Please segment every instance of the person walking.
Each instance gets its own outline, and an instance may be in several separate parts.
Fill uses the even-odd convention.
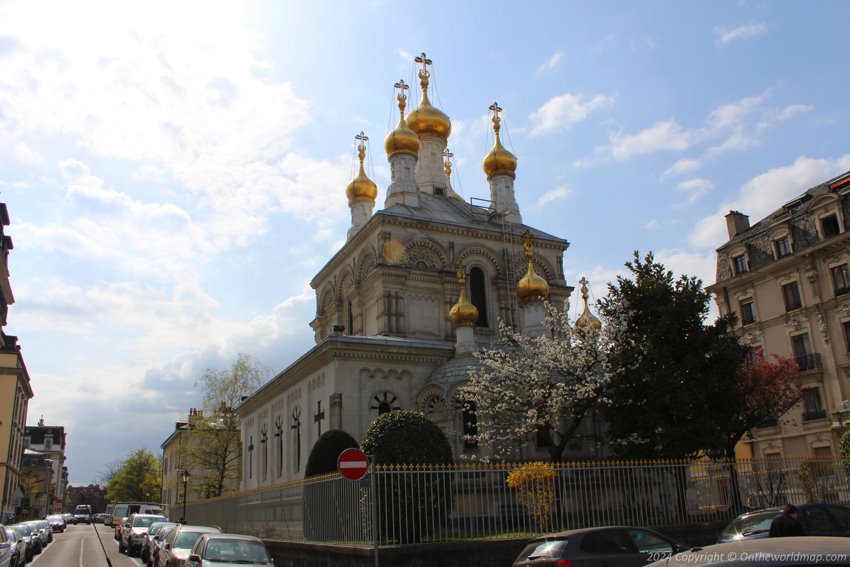
[[[803,528],[798,519],[798,508],[792,504],[786,504],[783,509],[782,513],[772,521],[769,533],[769,537],[780,537],[801,536],[805,535]]]

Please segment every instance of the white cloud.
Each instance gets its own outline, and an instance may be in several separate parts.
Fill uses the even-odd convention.
[[[559,63],[563,57],[563,52],[556,52],[544,63],[538,68],[537,73],[547,73],[553,70]]]
[[[805,104],[792,104],[780,111],[777,117],[778,121],[783,121],[791,118],[799,114],[811,111],[813,108],[813,106]]]
[[[530,115],[532,128],[529,135],[533,137],[567,128],[574,123],[580,122],[586,119],[590,113],[597,109],[613,104],[614,98],[599,94],[584,102],[584,94],[565,93],[550,99],[537,110]]]
[[[758,36],[764,34],[767,30],[767,26],[762,23],[756,23],[730,28],[725,26],[717,25],[713,30],[717,40],[723,45],[735,40]]]
[[[672,119],[658,122],[652,126],[632,135],[617,133],[610,135],[610,151],[615,160],[625,160],[632,157],[660,151],[681,151],[690,147],[696,142],[697,138],[694,131],[684,129],[677,124],[675,120]]]
[[[41,164],[44,160],[42,156],[23,142],[20,142],[16,144],[13,152],[16,159],[20,162],[26,164]]]
[[[700,178],[696,178],[680,182],[677,186],[677,190],[687,193],[687,198],[685,202],[675,205],[675,206],[680,208],[692,204],[700,198],[706,193],[714,189],[714,184],[705,179]]]
[[[846,154],[835,160],[800,157],[792,164],[771,169],[747,181],[740,189],[736,198],[722,204],[717,212],[700,220],[688,237],[692,245],[699,248],[707,247],[716,248],[728,241],[725,220],[725,215],[731,210],[737,210],[749,216],[752,225],[759,221],[788,201],[829,178],[850,169],[850,154]]]
[[[679,160],[675,163],[662,174],[661,179],[662,181],[671,176],[677,176],[687,172],[699,169],[703,165],[700,159],[694,159],[684,158]]]
[[[571,194],[572,190],[566,186],[560,186],[545,193],[537,199],[535,203],[528,207],[528,210],[539,210],[556,201],[566,199]]]
[[[660,223],[655,219],[651,219],[645,224],[645,228],[649,229],[650,230],[658,230],[662,229],[662,227]]]

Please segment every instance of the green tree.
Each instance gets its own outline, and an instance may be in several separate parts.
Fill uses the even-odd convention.
[[[194,472],[191,481],[195,490],[210,498],[224,495],[228,480],[238,480],[241,476],[241,457],[240,420],[233,410],[245,397],[254,393],[268,378],[270,370],[244,353],[240,353],[234,363],[224,370],[207,369],[199,381],[203,391],[203,412],[190,418],[188,438],[185,455],[187,466]]]
[[[624,458],[689,459],[723,447],[725,442],[717,426],[718,422],[730,421],[741,408],[738,386],[738,371],[748,352],[733,332],[734,318],[721,317],[711,325],[706,324],[710,298],[699,279],[682,275],[678,279],[649,253],[642,259],[636,251],[633,261],[626,264],[634,279],[618,276],[616,285],[609,283],[609,295],[600,302],[600,310],[606,318],[623,320],[624,327],[612,345],[611,363],[619,373],[608,394],[612,403],[603,409],[608,425],[608,434],[612,447]]]
[[[112,502],[129,501],[140,501],[159,500],[162,481],[161,474],[161,463],[158,457],[146,449],[138,449],[132,453],[124,460],[106,488],[107,499]]]

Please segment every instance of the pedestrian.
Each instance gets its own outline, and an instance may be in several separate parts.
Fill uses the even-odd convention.
[[[801,536],[805,535],[803,528],[798,519],[798,511],[797,507],[789,503],[784,506],[782,513],[773,520],[770,527],[769,537],[780,537]]]

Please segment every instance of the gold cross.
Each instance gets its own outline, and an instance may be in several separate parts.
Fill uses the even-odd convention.
[[[422,69],[418,72],[420,78],[426,78],[430,76],[427,66],[432,64],[432,60],[428,59],[423,51],[423,53],[415,58],[415,62],[422,64]]]
[[[444,161],[444,162],[450,164],[451,162],[451,158],[453,158],[454,154],[450,152],[448,148],[447,148],[443,151]]]
[[[497,102],[494,102],[493,104],[489,106],[489,109],[494,112],[495,118],[495,119],[499,119],[499,114],[503,109],[499,106]]]
[[[356,134],[355,139],[359,141],[358,149],[362,148],[361,147],[365,149],[365,143],[369,140],[368,136],[366,136],[362,130],[357,136]]]

